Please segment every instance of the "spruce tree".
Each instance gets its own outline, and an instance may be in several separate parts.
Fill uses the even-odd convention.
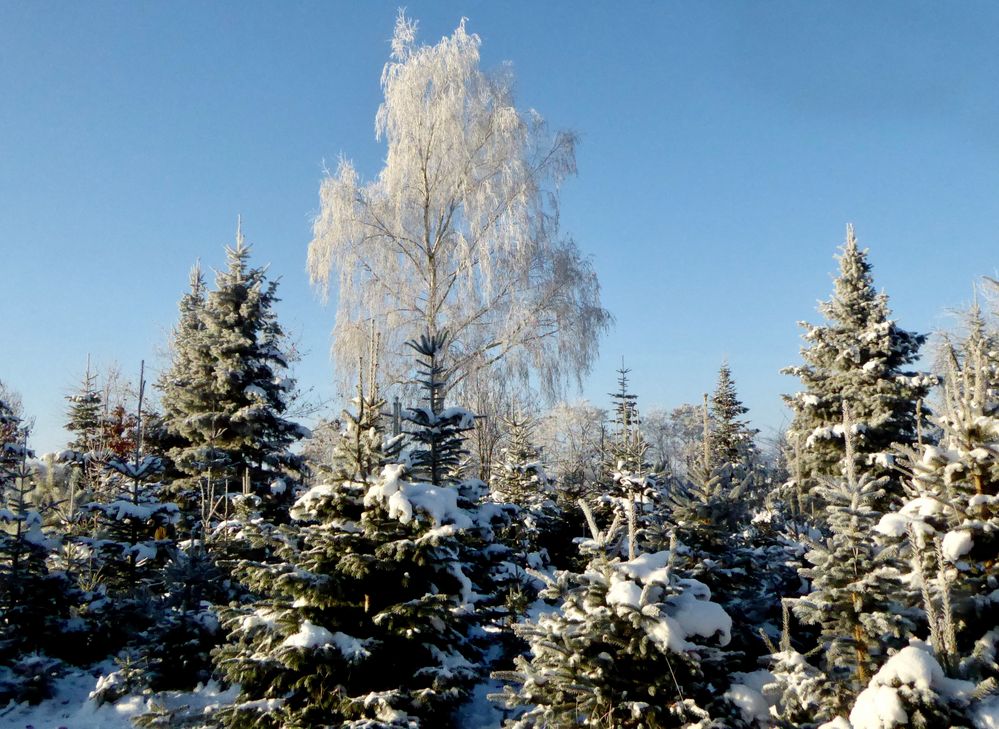
[[[911,645],[906,646],[890,657],[857,698],[849,713],[849,726],[853,729],[880,729],[884,727],[907,726],[923,729],[947,728],[952,729],[980,729],[994,726],[999,713],[999,698],[989,693],[995,686],[976,687],[972,682],[954,679],[948,676],[936,659],[930,645],[914,639]]]
[[[845,433],[844,477],[827,479],[817,490],[826,506],[825,519],[828,526],[828,536],[812,540],[806,558],[811,566],[800,570],[800,575],[811,582],[809,594],[794,603],[793,611],[801,621],[819,627],[820,667],[831,680],[834,689],[816,713],[823,719],[845,716],[852,702],[887,658],[887,648],[899,646],[913,626],[899,599],[903,591],[901,581],[902,565],[895,550],[875,538],[874,529],[881,515],[874,505],[884,498],[885,478],[875,479],[868,473],[859,475],[852,446],[853,423],[844,404],[843,428]]]
[[[721,460],[712,449],[712,421],[706,400],[703,412],[703,437],[700,463],[691,465],[685,479],[673,479],[666,490],[663,520],[649,530],[649,541],[653,549],[663,549],[672,541],[676,542],[677,563],[685,573],[707,585],[714,598],[733,618],[732,658],[748,671],[762,648],[759,632],[775,637],[779,596],[787,594],[796,580],[793,570],[788,567],[793,551],[785,538],[757,519],[751,494],[755,474],[743,463]]]
[[[599,517],[611,519],[614,513],[627,514],[636,522],[636,528],[628,531],[628,553],[633,557],[637,554],[638,544],[629,542],[633,533],[639,541],[644,537],[646,529],[658,522],[657,503],[660,497],[659,483],[652,473],[652,467],[647,458],[649,446],[642,431],[636,395],[630,392],[628,382],[629,369],[622,366],[618,371],[618,391],[611,394],[614,411],[613,423],[615,428],[608,439],[605,458],[606,485],[600,497],[601,508],[596,509]]]
[[[741,713],[722,696],[726,683],[726,651],[732,623],[725,611],[713,601],[705,584],[681,576],[670,550],[641,554],[627,561],[617,557],[624,519],[619,515],[605,531],[598,530],[593,514],[584,505],[593,537],[581,546],[591,559],[581,575],[562,571],[547,579],[543,597],[561,602],[560,609],[514,627],[516,632],[529,642],[531,657],[517,657],[514,670],[495,674],[507,684],[493,699],[518,713],[505,725],[517,729],[532,727],[745,727]]]
[[[117,441],[116,418],[111,416],[124,414],[124,410],[113,412],[106,398],[108,388],[99,388],[99,376],[91,368],[89,358],[83,378],[76,391],[66,398],[69,404],[65,426],[72,436],[67,448],[59,454],[59,460],[69,465],[71,469],[68,499],[67,520],[72,521],[76,516],[76,505],[106,494],[100,493],[106,481],[106,467],[108,459],[114,455],[123,455],[124,451]]]
[[[967,335],[963,341],[944,345],[946,367],[941,412],[932,419],[941,432],[940,442],[902,449],[902,463],[911,476],[906,482],[907,498],[897,512],[883,516],[877,529],[883,534],[900,539],[911,559],[910,582],[919,588],[908,596],[925,617],[929,654],[947,678],[971,682],[975,696],[984,699],[999,686],[999,662],[996,657],[999,644],[999,604],[994,598],[999,585],[995,566],[999,553],[999,455],[996,444],[999,421],[999,337],[975,309],[971,313]],[[968,711],[980,709],[972,703]]]
[[[711,426],[709,438],[710,468],[717,469],[729,465],[744,473],[748,471],[752,465],[755,453],[754,438],[758,431],[750,427],[747,421],[740,418],[749,411],[739,400],[728,363],[724,362],[720,367],[717,385],[710,401],[710,416]]]
[[[541,461],[541,454],[533,440],[534,421],[527,417],[516,414],[504,420],[505,444],[501,451],[501,460],[493,465],[490,486],[493,499],[498,503],[515,505],[520,511],[512,525],[515,535],[509,535],[524,557],[524,563],[536,568],[541,568],[541,562],[547,560],[548,547],[557,545],[558,538],[560,511],[555,501],[555,481],[548,476]]]
[[[70,404],[67,416],[66,429],[74,436],[68,447],[72,450],[83,455],[99,450],[101,446],[101,440],[103,420],[103,398],[97,387],[97,374],[91,371],[89,360],[80,386],[75,393],[67,397]]]
[[[267,280],[266,269],[249,266],[250,249],[239,229],[234,247],[227,248],[228,267],[216,275],[216,289],[206,292],[198,268],[192,273],[191,290],[181,301],[181,317],[174,334],[174,357],[170,370],[161,380],[166,428],[179,443],[170,450],[170,457],[187,478],[181,482],[187,502],[200,497],[206,479],[221,485],[223,492],[238,492],[248,478],[251,493],[260,500],[265,517],[277,520],[293,499],[293,491],[302,478],[303,460],[289,449],[307,431],[285,418],[295,384],[285,373],[288,366],[284,333],[276,318],[277,282]]]
[[[179,317],[171,335],[171,363],[161,374],[156,385],[161,394],[164,422],[167,432],[166,441],[173,471],[169,488],[189,521],[201,498],[204,473],[223,464],[212,461],[212,455],[203,449],[200,454],[194,445],[196,436],[211,428],[211,423],[202,420],[203,414],[212,412],[213,394],[213,362],[203,320],[207,289],[199,261],[190,271],[189,288],[178,303]]]
[[[789,576],[785,564],[788,559],[786,547],[776,540],[762,538],[755,530],[745,499],[748,488],[748,477],[736,478],[728,467],[709,472],[697,467],[687,481],[674,483],[665,498],[663,524],[649,530],[648,540],[654,549],[662,549],[675,539],[676,563],[683,573],[708,585],[713,597],[732,617],[735,624],[731,649],[743,668],[749,668],[762,647],[758,634],[761,629],[773,632],[772,620],[778,597],[788,589]]]
[[[806,657],[792,646],[789,601],[784,601],[782,605],[783,627],[779,647],[770,645],[771,652],[768,658],[770,665],[770,681],[763,685],[763,693],[767,697],[775,727],[782,729],[811,729],[819,724],[824,708],[836,703],[836,688],[835,679],[829,677],[810,663]]]
[[[134,432],[127,440],[135,444],[128,455],[112,455],[107,462],[106,483],[102,490],[108,497],[81,505],[85,528],[84,534],[73,537],[73,542],[88,555],[89,568],[83,597],[85,604],[82,614],[88,624],[88,645],[81,648],[91,655],[113,653],[126,646],[144,642],[142,632],[150,628],[157,620],[161,570],[175,548],[170,534],[179,514],[178,506],[164,499],[163,486],[158,477],[163,469],[162,459],[145,451],[142,436],[142,417],[145,386],[144,374],[140,374],[136,415],[123,421],[134,423]]]
[[[854,448],[861,460],[856,464],[861,472],[869,472],[875,477],[887,476],[884,502],[901,497],[900,479],[890,468],[890,451],[894,443],[911,444],[917,440],[917,404],[923,401],[932,383],[932,378],[910,369],[926,336],[902,330],[891,317],[886,294],[876,292],[866,251],[859,248],[851,224],[839,260],[839,272],[831,299],[818,307],[827,322],[819,326],[803,322],[805,346],[801,351],[803,364],[782,370],[801,379],[802,391],[783,398],[795,416],[788,431],[789,444],[799,462],[795,465],[804,482],[796,486],[806,496],[822,477],[839,477],[845,447],[840,426],[843,403],[847,405],[857,426]]]
[[[410,470],[413,476],[436,486],[455,480],[468,455],[462,434],[474,428],[474,414],[463,408],[445,408],[444,397],[447,384],[447,370],[443,360],[448,344],[447,331],[421,335],[420,339],[406,342],[417,354],[417,382],[422,388],[425,405],[407,409],[402,418],[412,426],[408,433],[415,446],[410,453]]]
[[[31,492],[37,487],[27,460],[33,455],[27,446],[28,429],[10,404],[0,398],[0,702],[28,700],[34,703],[49,696],[52,680],[59,671],[59,662],[50,657],[59,647],[57,638],[63,630],[62,620],[67,614],[71,597],[65,574],[50,571],[46,563],[53,547],[50,538],[42,532],[42,518],[31,502]]]
[[[243,562],[238,571],[259,599],[249,606],[224,611],[224,620],[231,632],[229,643],[217,652],[217,667],[226,679],[241,684],[240,697],[215,718],[224,727],[342,726],[347,727],[448,727],[451,710],[464,698],[483,652],[475,643],[476,603],[486,586],[475,582],[469,559],[478,519],[453,470],[462,448],[459,433],[471,424],[468,412],[443,408],[438,389],[441,340],[429,337],[413,343],[421,358],[425,392],[428,406],[408,410],[407,417],[416,434],[410,454],[398,463],[398,439],[387,439],[382,428],[382,401],[373,387],[355,400],[356,411],[343,414],[344,436],[335,449],[331,482],[311,487],[290,510],[295,523],[285,527],[273,560]],[[426,479],[409,479],[409,466]]]

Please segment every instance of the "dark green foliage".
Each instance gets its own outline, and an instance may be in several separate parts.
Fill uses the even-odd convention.
[[[720,367],[717,387],[710,400],[710,429],[709,440],[710,468],[719,469],[728,465],[744,472],[749,470],[755,459],[755,449],[754,438],[757,432],[748,425],[748,421],[740,418],[749,411],[738,398],[730,368],[726,362]]]
[[[67,397],[70,405],[67,415],[66,429],[73,435],[73,439],[69,444],[69,448],[81,454],[86,454],[100,449],[102,429],[104,421],[103,398],[97,387],[97,375],[91,372],[88,362],[88,366],[80,386],[76,393]]]
[[[702,468],[693,469],[691,481],[672,483],[667,495],[665,523],[657,529],[650,530],[649,539],[656,549],[663,549],[674,539],[677,563],[687,575],[707,585],[714,601],[720,604],[733,618],[732,644],[728,648],[742,670],[754,670],[756,657],[763,652],[764,644],[759,636],[760,630],[774,636],[778,630],[780,598],[796,589],[798,581],[793,566],[792,546],[766,523],[754,521],[754,512],[748,495],[753,476],[737,472],[730,463],[705,476]]]
[[[438,485],[456,477],[468,454],[462,434],[474,428],[474,415],[462,408],[444,408],[447,379],[447,370],[443,360],[447,350],[448,336],[446,331],[434,335],[426,334],[406,344],[417,353],[417,380],[423,389],[425,406],[406,409],[402,418],[412,426],[407,433],[416,445],[409,454],[411,476]]]
[[[47,697],[52,679],[58,672],[59,663],[43,653],[56,647],[62,621],[68,613],[70,595],[65,574],[49,571],[46,561],[52,549],[51,539],[42,532],[42,516],[34,509],[29,497],[35,486],[27,461],[31,454],[27,447],[27,429],[9,404],[0,399],[0,704],[10,700],[36,702]]]

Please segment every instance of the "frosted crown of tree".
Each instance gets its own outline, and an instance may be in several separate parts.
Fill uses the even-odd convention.
[[[446,327],[452,334],[453,387],[478,368],[502,363],[493,369],[496,378],[526,382],[532,373],[543,390],[553,394],[589,370],[597,353],[597,338],[612,320],[601,306],[596,275],[573,242],[558,234],[558,187],[564,178],[575,173],[575,135],[565,132],[550,134],[539,114],[515,109],[511,73],[485,74],[479,69],[479,37],[466,31],[463,20],[452,34],[433,46],[416,44],[416,24],[400,12],[392,43],[392,53],[380,79],[385,98],[376,115],[376,135],[387,142],[386,162],[377,179],[364,185],[352,163],[342,158],[336,173],[323,180],[307,265],[312,281],[327,295],[333,279],[337,292],[334,357],[339,375],[349,382],[365,344],[368,322],[374,318],[385,333],[386,373],[390,381],[403,382],[410,363],[403,343],[426,330],[432,335]]]
[[[750,427],[747,421],[740,418],[749,411],[739,399],[728,362],[724,361],[720,368],[716,389],[711,398],[711,418],[712,426],[709,438],[710,466],[717,468],[727,464],[747,466],[752,459],[754,447],[754,437],[758,431]]]
[[[934,379],[925,374],[907,369],[915,361],[926,336],[902,330],[892,318],[886,294],[875,291],[866,249],[859,249],[852,225],[848,226],[832,297],[818,306],[827,323],[822,326],[801,322],[807,344],[801,351],[803,364],[781,370],[800,379],[804,390],[783,398],[795,415],[787,435],[806,484],[796,484],[806,492],[824,476],[838,476],[844,450],[840,417],[845,402],[854,416],[855,451],[866,458],[859,465],[890,477],[886,496],[897,496],[900,489],[897,477],[890,471],[887,454],[893,443],[910,444],[917,440],[917,402],[923,400]]]

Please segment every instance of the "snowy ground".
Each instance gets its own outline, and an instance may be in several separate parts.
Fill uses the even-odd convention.
[[[232,690],[222,693],[214,683],[194,692],[167,692],[150,696],[126,696],[114,704],[105,704],[99,707],[89,700],[89,693],[94,689],[101,671],[93,673],[74,671],[56,681],[54,697],[35,706],[24,704],[11,704],[0,709],[0,726],[4,729],[132,729],[131,717],[145,713],[153,701],[171,708],[184,705],[203,707],[231,699],[234,694]]]
[[[4,729],[134,729],[130,718],[149,711],[152,702],[172,708],[180,706],[205,707],[231,700],[236,694],[235,688],[222,693],[214,683],[192,693],[168,692],[151,696],[126,696],[114,704],[105,704],[99,707],[87,697],[97,684],[98,676],[85,672],[75,671],[57,680],[54,697],[35,706],[24,704],[12,704],[0,709],[0,726]],[[487,695],[501,690],[501,683],[491,680],[476,687],[469,702],[459,712],[460,725],[466,729],[497,729],[507,715],[488,700]]]

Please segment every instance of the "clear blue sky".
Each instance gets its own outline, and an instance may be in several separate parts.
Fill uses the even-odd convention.
[[[776,371],[797,359],[800,319],[816,319],[815,303],[829,295],[835,250],[851,220],[903,327],[928,332],[951,324],[949,310],[969,302],[974,279],[995,272],[999,221],[999,8],[993,3],[741,2],[467,2],[408,2],[425,42],[449,33],[462,15],[483,39],[483,66],[514,63],[520,104],[580,133],[579,176],[564,187],[562,223],[594,261],[617,325],[582,393],[597,403],[614,387],[614,371],[624,354],[643,408],[692,401],[713,387],[719,363],[727,355],[741,394],[759,427],[779,425],[785,415],[778,395],[797,386]],[[309,2],[9,2],[0,3],[0,239],[3,327],[0,379],[22,394],[26,411],[38,419],[34,445],[41,451],[63,447],[64,396],[76,386],[89,352],[99,366],[116,360],[129,375],[143,358],[158,367],[192,262],[221,265],[239,213],[258,260],[281,278],[281,317],[306,352],[296,374],[322,397],[334,397],[327,354],[333,313],[309,289],[303,267],[324,164],[344,152],[369,177],[378,173],[384,150],[374,139],[373,122],[397,4]]]

